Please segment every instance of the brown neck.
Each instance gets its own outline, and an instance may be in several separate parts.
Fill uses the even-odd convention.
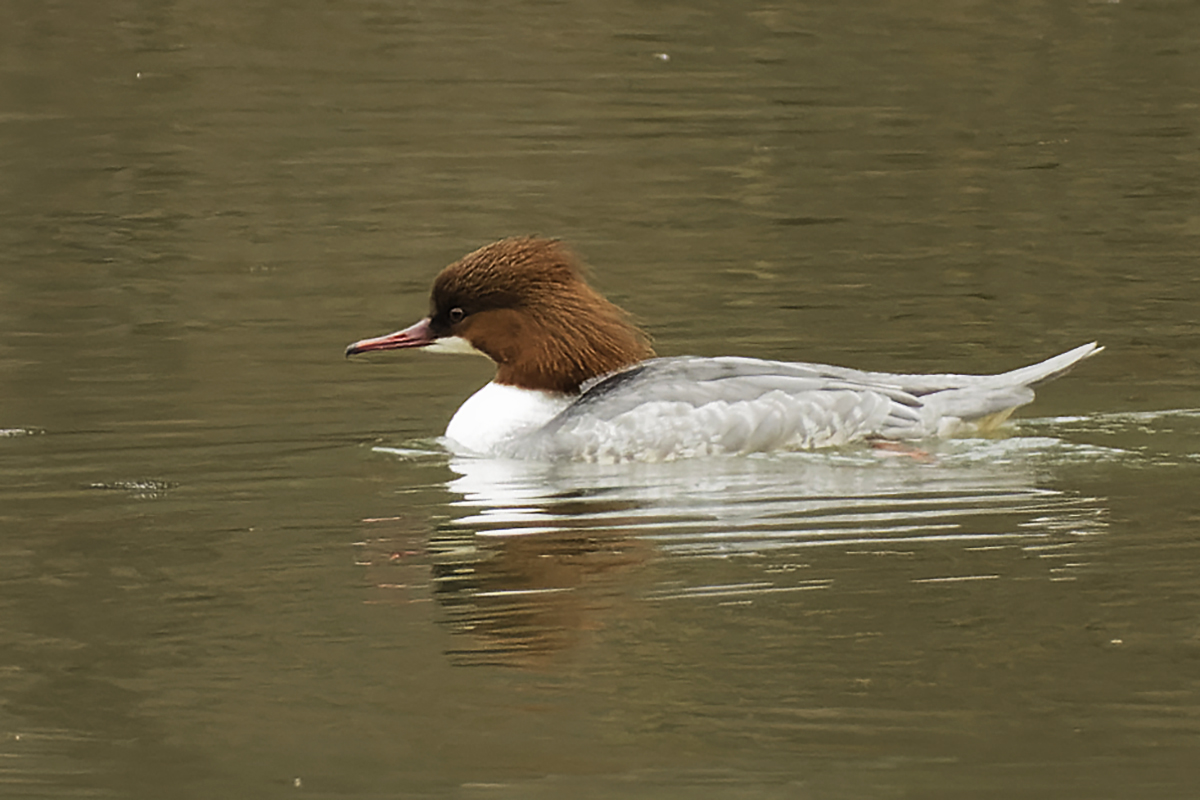
[[[504,328],[507,335],[488,339],[510,344],[506,347],[502,344],[487,354],[498,364],[496,381],[500,383],[569,394],[578,393],[582,383],[632,365],[655,355],[645,335],[627,320],[627,314],[581,283],[568,299],[559,298],[555,303],[527,309],[520,314],[501,310],[493,312],[493,323]]]

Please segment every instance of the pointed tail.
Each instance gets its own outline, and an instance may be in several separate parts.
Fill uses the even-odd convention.
[[[998,385],[1019,386],[1035,386],[1063,375],[1080,362],[1104,350],[1105,349],[1094,341],[1050,358],[1038,363],[993,376],[989,381]]]

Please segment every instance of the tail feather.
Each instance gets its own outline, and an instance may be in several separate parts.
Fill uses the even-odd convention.
[[[943,436],[952,435],[962,430],[964,426],[973,431],[988,431],[997,427],[1017,408],[1034,401],[1033,387],[1064,374],[1081,361],[1103,350],[1097,343],[1093,342],[1034,364],[1004,373],[987,376],[973,376],[960,387],[938,391],[922,397],[923,403],[922,413],[930,429]]]
[[[1041,362],[990,377],[989,383],[1006,386],[1024,386],[1033,387],[1063,375],[1080,362],[1104,350],[1105,349],[1094,341],[1045,360]]]

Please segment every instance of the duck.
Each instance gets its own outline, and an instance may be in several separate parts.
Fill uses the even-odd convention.
[[[567,245],[556,239],[528,236],[502,239],[477,249],[444,268],[433,281],[428,316],[399,331],[351,343],[345,356],[402,349],[483,355],[496,364],[495,377],[461,404],[446,426],[443,442],[456,455],[510,459],[642,462],[841,447],[858,443],[901,446],[922,440],[994,431],[1018,408],[1034,400],[1034,387],[1060,376],[1104,349],[1094,341],[1031,365],[998,374],[894,374],[812,363],[768,360],[736,356],[657,356],[648,335],[621,309],[590,286],[582,262]]]

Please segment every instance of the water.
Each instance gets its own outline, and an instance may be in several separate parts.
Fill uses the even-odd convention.
[[[0,12],[0,791],[8,797],[1190,797],[1199,778],[1197,475],[1200,464],[1197,88],[1196,7],[1179,3],[932,5],[565,4],[14,5]],[[650,328],[661,354],[740,354],[901,371],[1009,369],[1096,338],[1109,349],[1045,389],[1001,438],[941,442],[920,459],[866,449],[646,466],[500,465],[450,459],[434,442],[455,406],[490,375],[485,361],[404,353],[343,361],[345,343],[402,327],[425,313],[427,284],[442,265],[497,237],[536,232],[568,239],[594,267],[596,284]]]

